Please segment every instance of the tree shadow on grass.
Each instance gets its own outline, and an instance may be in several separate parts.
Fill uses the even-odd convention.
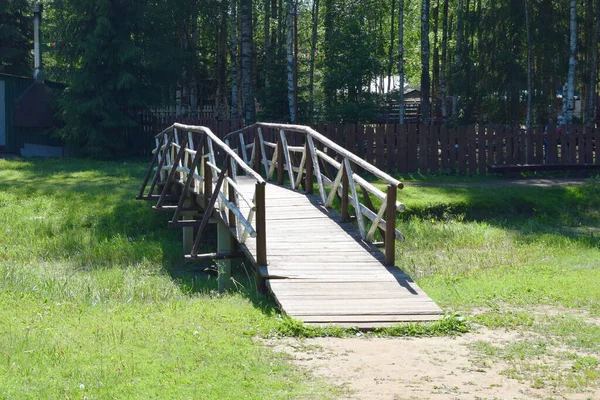
[[[68,258],[74,265],[86,270],[118,266],[122,268],[146,262],[158,263],[185,294],[217,294],[218,284],[216,262],[184,263],[181,229],[171,229],[166,225],[173,215],[152,210],[153,203],[135,200],[147,166],[139,163],[111,162],[65,159],[28,159],[6,162],[0,165],[0,191],[10,194],[15,208],[40,207],[40,219],[34,223],[49,225],[41,232],[52,239],[47,241],[39,240],[36,256],[51,259]],[[259,295],[251,272],[246,261],[238,268],[234,268],[231,289],[247,298],[267,316],[278,312],[272,300]],[[200,252],[214,252],[216,248],[216,234],[214,226],[209,226]],[[25,223],[32,224],[30,216]],[[37,210],[31,210],[30,214],[35,214]],[[46,218],[44,214],[55,216]]]
[[[582,185],[572,186],[531,187],[517,186],[498,187],[464,186],[439,186],[427,188],[427,195],[441,200],[437,202],[416,202],[417,204],[407,206],[406,211],[400,216],[400,220],[408,221],[412,218],[435,221],[484,222],[499,228],[517,232],[517,240],[530,241],[541,235],[555,235],[579,241],[583,246],[600,248],[600,235],[582,228],[600,227],[600,181],[592,179]],[[399,197],[402,202],[402,191]]]

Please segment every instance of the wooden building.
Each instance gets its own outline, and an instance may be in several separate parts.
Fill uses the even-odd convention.
[[[52,110],[52,90],[61,90],[63,85],[51,82],[35,82],[32,78],[0,73],[0,152],[26,156],[64,156],[64,151],[62,143],[59,139],[52,137],[52,131],[56,124]]]

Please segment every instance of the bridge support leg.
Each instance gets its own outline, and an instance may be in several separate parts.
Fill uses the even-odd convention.
[[[188,227],[183,227],[183,250],[184,254],[190,254],[192,250],[194,242],[195,237],[194,236],[194,229],[193,225]],[[190,220],[194,219],[195,212],[191,211],[187,211],[181,213],[183,220]],[[188,197],[184,203],[184,207],[188,208],[194,206],[194,202]]]
[[[235,248],[235,244],[228,226],[221,222],[217,222],[217,254],[228,254],[234,252]],[[231,272],[232,260],[230,259],[217,260],[218,276],[218,292],[221,294],[228,290],[231,279]]]

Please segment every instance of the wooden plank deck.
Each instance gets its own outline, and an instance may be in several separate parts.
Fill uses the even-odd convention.
[[[365,328],[382,327],[405,321],[427,321],[441,318],[442,310],[418,286],[410,277],[397,267],[385,267],[384,255],[374,246],[363,241],[353,223],[340,223],[339,214],[322,206],[320,198],[269,183],[266,187],[267,266],[260,267],[259,271],[283,312],[306,323],[320,325],[332,324]],[[241,190],[250,197],[254,194],[254,180],[238,175],[238,184]],[[249,238],[242,248],[256,265],[256,239]],[[247,215],[248,209],[240,208]]]

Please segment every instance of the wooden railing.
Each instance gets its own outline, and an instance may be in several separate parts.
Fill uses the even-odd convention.
[[[320,197],[324,206],[331,207],[336,195],[341,199],[341,222],[350,222],[349,206],[354,207],[356,220],[362,240],[373,242],[376,231],[381,231],[385,246],[385,265],[395,265],[395,240],[403,241],[403,235],[395,229],[396,213],[404,211],[404,205],[397,201],[397,190],[403,187],[402,183],[313,129],[307,126],[269,123],[257,123],[226,135],[224,139],[227,144],[240,154],[244,162],[254,167],[254,171],[264,173],[267,180],[272,180],[276,170],[276,182],[283,186],[287,170],[287,184],[296,191],[302,185],[307,194],[313,194],[313,181],[316,177]],[[385,193],[358,174],[364,172],[385,183],[388,187]],[[381,205],[376,210],[370,195],[381,201]]]
[[[228,146],[207,127],[187,125],[175,123],[155,136],[154,156],[137,198],[157,201],[155,208],[161,210],[174,210],[170,226],[199,227],[188,259],[211,258],[228,258],[234,254],[198,254],[202,237],[210,219],[216,211],[238,242],[243,243],[250,237],[256,238],[257,244],[256,262],[260,265],[267,265],[265,217],[265,180],[251,168]],[[189,206],[189,194],[200,195],[204,202],[204,213],[201,219],[187,220],[180,219],[185,211],[192,211],[196,209]],[[237,183],[237,174],[241,171],[255,180],[255,190],[254,195],[251,199],[241,191]],[[172,186],[176,183],[182,185],[180,195],[173,198]],[[166,199],[178,201],[177,206],[165,206]],[[154,176],[147,194],[143,194],[153,172]],[[153,194],[157,187],[161,187],[160,194]],[[242,209],[248,210],[248,215],[243,215]],[[240,207],[241,201],[247,205]]]

